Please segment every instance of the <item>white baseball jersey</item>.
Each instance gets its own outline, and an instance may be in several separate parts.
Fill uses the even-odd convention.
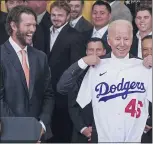
[[[92,104],[95,123],[98,135],[98,142],[140,142],[141,138],[146,122],[148,115],[148,109],[149,101],[152,101],[152,70],[145,68],[142,64],[142,60],[136,59],[135,58],[123,60],[119,59],[107,58],[109,59],[102,59],[99,65],[94,67],[90,67],[89,70],[85,76],[78,94],[77,101],[82,108],[86,106],[92,99]]]

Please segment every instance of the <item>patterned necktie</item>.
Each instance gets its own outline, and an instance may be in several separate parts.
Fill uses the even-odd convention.
[[[26,51],[25,50],[21,50],[22,60],[22,66],[25,76],[28,88],[29,88],[29,70],[26,60]]]

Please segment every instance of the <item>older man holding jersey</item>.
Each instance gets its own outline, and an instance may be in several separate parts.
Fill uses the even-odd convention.
[[[91,66],[88,71],[84,78],[79,91],[77,99],[78,104],[83,108],[88,104],[92,102],[93,113],[98,137],[98,142],[141,142],[141,138],[146,122],[148,115],[148,109],[149,101],[152,102],[152,70],[144,67],[141,59],[136,58],[132,57],[129,53],[132,42],[133,37],[132,33],[133,29],[131,23],[125,20],[116,20],[109,25],[108,32],[108,42],[111,47],[112,51],[109,55],[107,59],[102,59],[99,64],[93,67]],[[84,67],[88,64],[84,63]]]

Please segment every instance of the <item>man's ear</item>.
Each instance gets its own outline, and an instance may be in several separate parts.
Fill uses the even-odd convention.
[[[109,46],[111,46],[110,43],[110,37],[109,39],[107,35],[107,42]]]
[[[17,27],[15,22],[12,21],[10,24],[11,27],[13,31],[17,31]]]

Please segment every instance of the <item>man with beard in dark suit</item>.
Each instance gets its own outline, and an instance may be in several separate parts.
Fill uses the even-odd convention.
[[[70,12],[71,10],[69,6],[66,2],[60,1],[53,2],[50,8],[51,14],[51,20],[53,25],[48,30],[46,34],[47,38],[46,39],[46,52],[48,56],[48,61],[51,68],[52,78],[53,88],[56,92],[55,107],[53,118],[53,122],[52,124],[54,137],[51,142],[70,142],[71,138],[72,130],[72,124],[69,116],[68,109],[68,100],[67,96],[64,96],[60,94],[56,91],[56,86],[58,81],[60,77],[67,68],[73,63],[85,55],[85,48],[83,39],[80,33],[76,30],[70,26],[68,22],[70,17]]]
[[[27,7],[23,6],[15,6],[9,13],[6,22],[6,28],[9,35],[9,40],[4,43],[1,47],[1,63],[3,70],[4,90],[0,94],[0,104],[1,108],[0,117],[33,117],[37,119],[40,123],[42,127],[40,138],[44,135],[44,139],[49,139],[52,135],[50,125],[51,117],[54,105],[54,93],[51,84],[51,76],[50,69],[48,63],[46,54],[30,46],[32,42],[32,38],[34,33],[36,29],[36,21],[37,17],[33,10]]]

